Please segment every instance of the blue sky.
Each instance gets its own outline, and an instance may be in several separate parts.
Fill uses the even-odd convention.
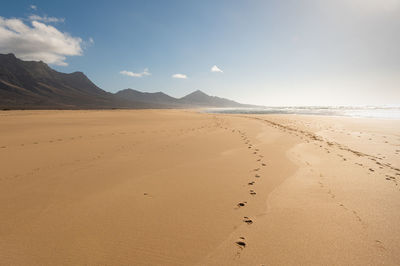
[[[8,35],[0,33],[0,52],[13,52],[25,59],[40,59],[49,63],[53,68],[63,72],[83,71],[95,84],[108,91],[114,92],[121,89],[132,88],[149,92],[162,91],[174,96],[179,97],[199,88],[209,94],[230,98],[242,102],[269,105],[363,105],[400,104],[400,0],[275,1],[147,1],[19,1],[10,1],[3,3],[0,13],[5,28],[13,17],[31,28],[34,21],[53,27],[60,32],[54,35],[62,41],[54,41],[49,49],[55,53],[43,53],[43,45],[32,42],[33,52],[14,44]],[[21,44],[28,36],[23,36],[21,32],[18,37]],[[211,68],[215,65],[223,72],[212,72]],[[172,77],[176,74],[186,75],[186,79]],[[46,38],[54,37],[46,33]],[[45,31],[51,31],[49,26]]]

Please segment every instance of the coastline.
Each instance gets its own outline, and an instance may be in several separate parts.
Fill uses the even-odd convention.
[[[8,111],[6,116],[0,117],[0,126],[3,132],[0,154],[1,160],[7,162],[1,180],[1,200],[0,263],[21,265],[80,264],[161,264],[168,265],[191,264],[209,265],[300,264],[351,264],[355,265],[382,264],[399,264],[400,234],[396,221],[400,219],[398,212],[400,198],[397,183],[400,177],[399,163],[400,123],[378,119],[366,120],[321,116],[204,114],[189,110],[102,110],[102,112],[90,111],[33,111],[26,113],[19,111]],[[234,243],[245,242],[245,247]]]

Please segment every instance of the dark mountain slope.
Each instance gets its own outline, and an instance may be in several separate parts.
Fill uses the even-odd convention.
[[[76,72],[68,74],[58,72],[52,69],[42,62],[28,61],[23,61],[17,58],[12,54],[0,55],[0,105],[4,108],[25,108],[30,109],[53,108],[107,108],[112,107],[115,103],[113,95],[100,89],[94,84],[81,72]]]

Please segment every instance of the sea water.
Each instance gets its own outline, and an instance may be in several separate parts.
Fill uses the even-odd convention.
[[[394,119],[400,119],[400,107],[379,107],[375,106],[359,107],[327,107],[309,106],[305,107],[304,106],[300,107],[274,107],[252,108],[211,108],[204,111],[211,113],[245,114],[287,114],[310,115],[344,116],[351,117],[373,118]]]

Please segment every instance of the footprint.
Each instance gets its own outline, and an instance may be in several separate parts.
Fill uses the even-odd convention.
[[[241,240],[235,242],[235,244],[239,246],[241,248],[245,248],[246,247],[246,243],[244,242],[245,238],[244,237],[240,237]]]
[[[260,178],[260,175],[256,174],[255,176],[256,178]]]
[[[396,178],[392,176],[388,175],[386,175],[386,179],[389,180],[395,180]]]
[[[264,163],[262,163],[262,166],[266,166],[266,164]]]
[[[244,202],[239,202],[237,205],[237,207],[240,207],[238,208],[243,207],[245,206],[247,202],[246,201]]]
[[[247,184],[249,185],[254,185],[255,181],[252,181]]]
[[[375,240],[375,243],[379,249],[383,250],[387,250],[386,249],[381,241],[377,240]]]
[[[328,195],[329,193],[331,197],[334,198],[337,196],[331,192],[333,191],[329,190],[328,193]]]
[[[254,196],[255,194],[256,196],[256,192],[254,190],[250,190],[250,194]]]
[[[250,219],[248,218],[250,217],[245,216],[243,220],[243,222],[244,222],[249,225],[253,223],[254,222]]]
[[[358,221],[362,223],[362,219],[361,218],[355,210],[352,211],[355,216],[356,217]]]

